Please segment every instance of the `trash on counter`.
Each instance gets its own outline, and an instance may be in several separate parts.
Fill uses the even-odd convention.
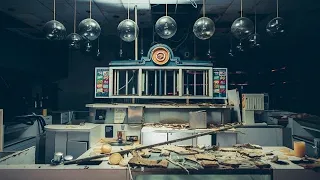
[[[255,149],[262,149],[262,147],[258,145],[247,143],[243,144],[237,144],[232,147],[240,148]]]
[[[104,153],[110,153],[112,150],[112,146],[108,144],[105,144],[101,146],[101,152]]]
[[[109,158],[109,164],[114,165],[119,165],[120,161],[124,158],[120,155],[122,154],[116,153],[112,154]]]
[[[168,163],[170,163],[166,160],[151,160],[139,157],[134,157],[129,160],[128,164],[132,166],[138,166],[155,167],[159,167],[166,168],[168,167]]]

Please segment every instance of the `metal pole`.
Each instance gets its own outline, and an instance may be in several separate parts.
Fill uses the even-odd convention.
[[[138,60],[138,39],[137,34],[138,36],[137,31],[137,26],[136,26],[135,27],[135,38],[136,36],[135,43],[135,60]],[[136,25],[139,25],[138,24],[138,20],[137,9],[137,5],[135,5],[135,21]]]
[[[129,82],[128,77],[128,70],[126,70],[126,82],[125,87],[126,85],[125,90],[125,94],[128,95],[128,80]]]

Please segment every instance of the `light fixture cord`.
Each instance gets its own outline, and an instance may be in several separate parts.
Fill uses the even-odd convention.
[[[74,0],[74,33],[76,33],[76,12],[77,8],[76,3],[77,5],[76,0]]]
[[[279,17],[279,5],[278,0],[277,1],[277,17]]]
[[[243,0],[241,0],[241,11],[240,14],[241,12],[241,17],[243,17]]]
[[[205,10],[206,12],[205,6],[206,8],[205,4],[205,0],[203,0],[203,17],[205,17]]]
[[[99,51],[100,43],[100,38],[98,38],[98,49]]]
[[[165,12],[166,10],[166,16],[168,16],[168,5],[167,2],[165,8],[166,8]]]
[[[256,35],[256,30],[257,26],[256,28],[257,23],[256,14],[256,7],[257,3],[256,5],[256,0],[255,1],[255,33]]]
[[[92,19],[92,0],[90,0],[90,14],[89,12],[90,16],[90,19]]]
[[[195,35],[193,41],[194,39],[194,58],[196,55],[196,40]]]
[[[55,11],[56,7],[56,1],[54,0],[53,5],[54,6],[53,9],[53,19],[56,20],[56,15]]]
[[[128,10],[127,15],[129,20],[130,18],[130,0],[128,0],[127,4],[128,2],[128,9],[127,12]]]

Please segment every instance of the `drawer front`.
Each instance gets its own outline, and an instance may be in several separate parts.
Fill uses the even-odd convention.
[[[68,132],[68,141],[89,141],[89,132]]]

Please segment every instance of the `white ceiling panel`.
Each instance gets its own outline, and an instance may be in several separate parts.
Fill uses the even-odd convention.
[[[176,4],[177,2],[177,0],[150,0],[150,4]],[[198,4],[202,4],[202,0],[178,0],[178,4],[191,4],[191,1],[193,1],[197,3]],[[135,0],[133,1],[137,1],[139,0]],[[210,0],[206,0],[208,1]]]

